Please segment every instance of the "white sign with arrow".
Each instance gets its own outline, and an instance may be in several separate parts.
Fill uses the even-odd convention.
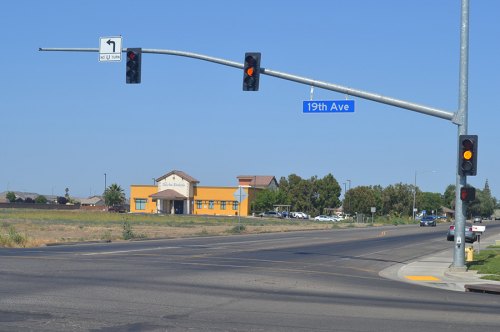
[[[118,37],[100,37],[99,58],[99,62],[121,62],[122,44],[122,36]]]

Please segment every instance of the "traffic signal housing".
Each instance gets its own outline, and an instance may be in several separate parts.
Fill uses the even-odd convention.
[[[142,48],[127,48],[126,59],[126,84],[136,84],[141,83],[141,66]]]
[[[459,171],[462,176],[475,176],[477,173],[477,171],[478,135],[459,135]]]
[[[259,87],[260,67],[261,53],[253,52],[246,52],[245,55],[244,67],[243,86],[243,91],[258,91]]]
[[[471,202],[475,200],[476,189],[474,187],[466,186],[465,187],[461,187],[460,193],[460,197],[462,201],[467,202]]]

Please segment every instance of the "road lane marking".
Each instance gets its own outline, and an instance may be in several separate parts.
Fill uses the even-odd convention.
[[[169,246],[167,247],[162,247],[148,248],[136,249],[124,250],[116,251],[98,252],[84,253],[80,255],[84,256],[103,255],[121,254],[124,253],[138,252],[147,251],[152,251],[168,249],[178,249],[182,247],[173,246]]]
[[[405,278],[406,278],[413,281],[441,281],[441,279],[433,276],[417,275],[415,276],[405,276]]]

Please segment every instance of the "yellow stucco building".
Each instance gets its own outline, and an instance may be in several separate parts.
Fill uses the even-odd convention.
[[[130,185],[130,212],[135,213],[191,214],[206,215],[236,215],[247,216],[251,214],[251,203],[255,198],[257,191],[264,189],[273,189],[279,187],[274,176],[238,176],[238,186],[228,187],[198,186],[199,181],[182,171],[174,170],[154,180],[157,185]]]

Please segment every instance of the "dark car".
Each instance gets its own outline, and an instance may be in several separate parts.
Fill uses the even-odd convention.
[[[435,227],[436,225],[436,217],[434,216],[424,216],[420,221],[420,225],[421,227],[426,226],[431,226]]]
[[[473,218],[473,223],[478,223],[476,222],[481,223],[482,223],[482,218],[480,216],[476,216],[474,217]]]
[[[465,227],[465,242],[470,243],[477,241],[477,236],[472,230],[472,225],[470,224],[466,224]],[[447,235],[447,239],[448,241],[452,241],[454,240],[455,230],[455,226],[453,223],[449,228]]]
[[[108,207],[108,212],[126,213],[127,211],[126,207],[122,205],[113,205]]]

